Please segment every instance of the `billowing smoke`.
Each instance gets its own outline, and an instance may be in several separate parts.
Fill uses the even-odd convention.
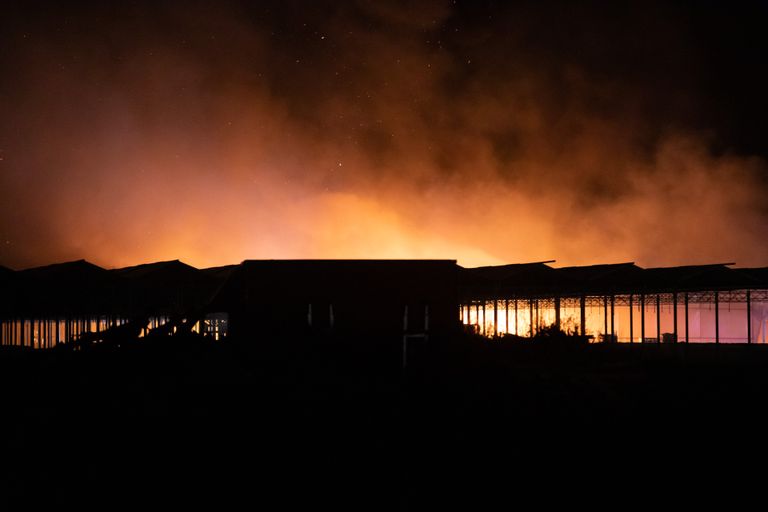
[[[690,22],[661,7],[612,12],[602,7],[577,12],[567,6],[470,6],[447,2],[294,2],[211,5],[185,2],[139,7],[93,6],[89,9],[21,7],[2,22],[4,49],[0,53],[0,263],[20,267],[82,257],[109,267],[177,257],[197,267],[231,263],[247,258],[456,258],[465,265],[556,259],[561,264],[631,261],[646,265],[733,261],[743,265],[768,265],[768,216],[765,160],[731,146],[706,87],[707,73]]]

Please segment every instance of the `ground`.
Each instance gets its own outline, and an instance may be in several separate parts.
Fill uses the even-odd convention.
[[[463,334],[430,343],[429,350],[414,355],[410,368],[400,368],[400,343],[382,339],[310,340],[246,340],[212,343],[197,338],[156,340],[122,347],[43,351],[0,351],[0,375],[5,411],[1,422],[3,499],[27,503],[154,503],[157,498],[172,503],[242,503],[289,509],[332,503],[335,508],[412,510],[464,503],[476,510],[481,502],[512,503],[528,493],[546,501],[570,486],[606,489],[607,482],[633,482],[633,493],[647,494],[688,476],[721,487],[733,477],[745,483],[760,473],[766,451],[763,412],[768,396],[768,346],[627,346],[494,342]]]

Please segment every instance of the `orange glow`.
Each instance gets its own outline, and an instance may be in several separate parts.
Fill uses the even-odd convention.
[[[760,230],[756,218],[742,217],[740,204],[755,204],[748,163],[736,160],[713,160],[687,146],[669,145],[662,149],[653,167],[628,174],[632,194],[615,201],[590,200],[585,202],[565,185],[551,190],[546,182],[508,183],[488,163],[479,181],[470,173],[442,179],[435,170],[421,167],[419,173],[435,177],[427,186],[407,177],[394,177],[383,184],[369,178],[379,171],[363,161],[355,165],[350,184],[335,192],[309,180],[288,180],[266,171],[245,172],[244,165],[220,161],[221,173],[211,177],[195,167],[196,157],[188,156],[183,163],[152,155],[114,167],[114,175],[94,189],[96,194],[82,194],[91,179],[85,176],[71,188],[63,189],[46,207],[52,214],[48,223],[61,244],[36,261],[40,263],[83,257],[103,265],[116,267],[151,261],[177,258],[199,267],[235,263],[248,258],[457,258],[460,264],[470,266],[551,259],[556,257],[558,265],[583,264],[598,261],[635,261],[646,266],[736,259],[741,265],[760,264],[764,246],[754,244],[752,234]],[[482,169],[482,163],[467,163],[467,169]],[[261,169],[260,162],[253,162],[252,169]],[[113,165],[107,157],[103,165]]]
[[[392,30],[381,32],[345,18],[344,10],[325,24],[326,42],[336,44],[332,53],[312,52],[313,60],[282,55],[283,48],[269,43],[270,32],[243,23],[242,17],[225,9],[200,14],[191,7],[173,15],[186,36],[174,38],[150,31],[146,44],[133,35],[144,28],[128,17],[114,20],[108,32],[123,60],[91,51],[101,46],[80,29],[65,49],[51,32],[18,50],[20,67],[14,68],[15,96],[6,101],[10,130],[2,141],[0,264],[18,268],[82,257],[109,268],[177,258],[198,267],[235,263],[248,258],[454,258],[467,266],[555,259],[559,266],[629,260],[645,266],[734,261],[743,266],[767,264],[768,252],[762,159],[710,154],[707,140],[695,133],[669,129],[662,113],[647,110],[634,86],[603,83],[583,70],[558,64],[555,75],[526,59],[522,48],[515,68],[501,69],[489,55],[457,59],[426,44],[420,23],[440,24],[452,15],[445,5],[427,17],[395,16],[385,8],[360,7]],[[608,108],[596,108],[594,98],[606,98]],[[50,62],[67,62],[52,72]],[[208,32],[222,36],[213,43]]]

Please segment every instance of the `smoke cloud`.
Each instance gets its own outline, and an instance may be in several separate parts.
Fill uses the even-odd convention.
[[[74,10],[69,5],[19,8],[0,26],[4,44],[0,59],[0,263],[17,268],[83,257],[107,267],[178,258],[198,267],[232,263],[248,258],[458,258],[460,264],[475,265],[555,259],[560,265],[631,261],[647,266],[732,261],[745,265],[768,265],[765,155],[742,150],[708,89],[708,64],[691,21],[665,8],[577,11],[564,5],[540,9],[521,4],[494,9],[447,2],[376,2],[243,4],[165,3],[136,7],[93,6]]]

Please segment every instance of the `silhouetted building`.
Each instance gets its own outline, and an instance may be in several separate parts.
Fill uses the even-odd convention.
[[[221,279],[212,274],[197,269],[178,260],[171,260],[122,268],[109,271],[124,280],[125,287],[126,309],[136,314],[147,313],[166,316],[181,315],[193,310],[202,308],[211,301],[221,284]]]
[[[731,269],[729,264],[717,264],[644,269],[632,263],[553,268],[545,262],[532,263],[462,269],[460,274],[461,314],[463,323],[486,335],[509,334],[531,337],[544,327],[554,325],[570,332],[591,336],[596,340],[653,343],[698,342],[765,343],[768,324],[768,268]]]
[[[458,326],[457,308],[458,286],[456,261],[452,260],[253,260],[243,262],[232,274],[209,308],[212,313],[227,313],[230,335],[248,336],[266,332],[316,331],[331,330],[338,332],[372,332],[385,335],[419,335],[445,332]]]
[[[606,342],[674,343],[679,342],[756,343],[768,341],[768,268],[730,268],[730,264],[702,265],[644,269],[632,263],[607,264],[558,268],[549,265],[552,261],[471,268],[457,267],[455,260],[247,260],[240,264],[200,270],[175,260],[110,270],[80,260],[17,271],[0,267],[0,341],[5,345],[45,348],[75,340],[101,340],[100,333],[131,324],[141,325],[140,334],[164,336],[193,331],[219,339],[231,334],[246,339],[256,339],[263,334],[363,334],[410,339],[448,332],[463,322],[468,328],[491,337],[501,335],[532,336],[549,325]]]
[[[142,335],[159,328],[173,319],[174,327],[168,334],[174,334],[176,326],[205,331],[206,322],[202,316],[206,307],[228,276],[227,268],[199,270],[176,260],[112,270],[107,270],[84,260],[79,260],[15,271],[8,270],[0,271],[2,294],[0,302],[0,339],[4,345],[14,345],[35,348],[46,348],[87,336],[97,339],[94,335],[123,325],[130,321],[143,322]]]

